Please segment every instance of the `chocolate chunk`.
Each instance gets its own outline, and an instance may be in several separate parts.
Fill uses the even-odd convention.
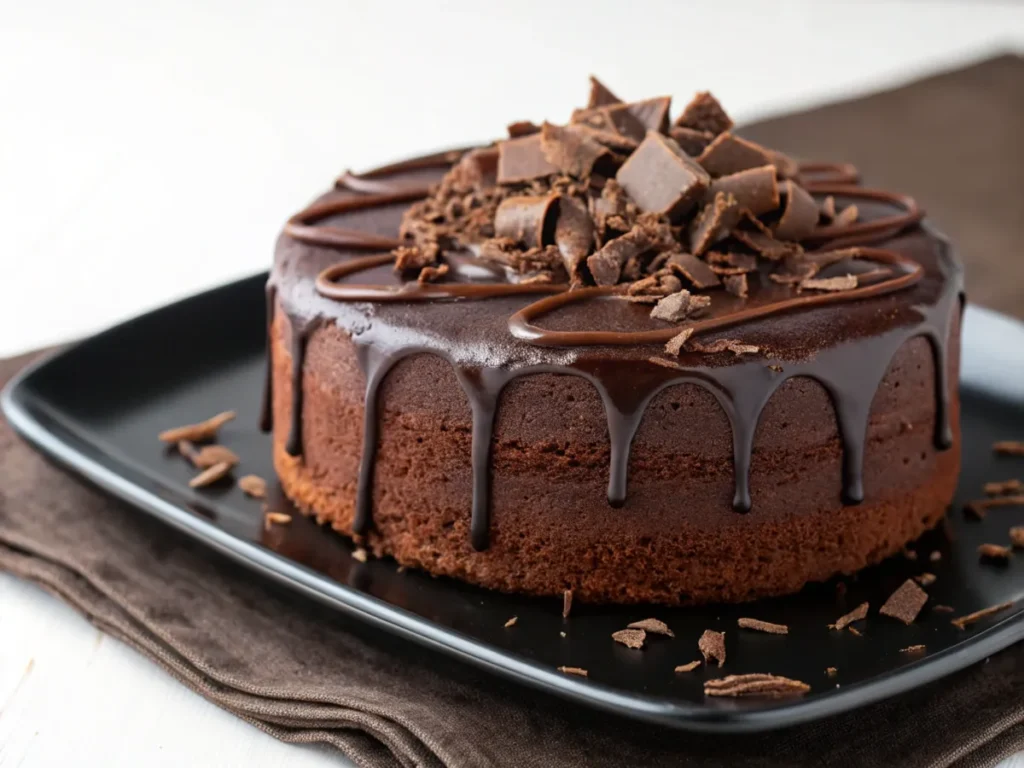
[[[448,273],[449,269],[448,264],[441,264],[437,266],[426,266],[421,269],[417,277],[418,283],[424,283],[436,281]]]
[[[1013,547],[1019,549],[1024,548],[1024,526],[1014,526],[1009,529],[1009,536]]]
[[[913,577],[916,582],[923,587],[927,587],[935,583],[937,577],[934,573],[925,572]]]
[[[558,666],[557,670],[565,674],[583,677],[588,677],[588,671],[585,669],[577,667],[565,666]]]
[[[896,591],[892,593],[880,609],[879,613],[899,620],[908,625],[913,623],[920,611],[928,600],[928,595],[912,579],[907,579]]]
[[[674,126],[709,132],[715,135],[728,131],[733,126],[733,122],[726,113],[718,101],[708,92],[698,92],[686,106],[674,122]]]
[[[642,142],[649,127],[638,118],[631,108],[632,104],[619,104],[612,106],[606,107],[601,110],[614,130],[623,136],[638,142]]]
[[[523,182],[557,173],[559,169],[546,159],[541,146],[542,134],[538,133],[498,142],[497,183],[502,184]]]
[[[531,121],[517,121],[507,125],[507,130],[510,138],[518,138],[538,133],[542,128]]]
[[[620,99],[595,77],[590,75],[590,91],[587,105],[588,109],[621,103]]]
[[[639,140],[612,131],[600,129],[586,124],[579,124],[576,129],[581,132],[589,138],[616,153],[627,155],[635,151],[639,144]]]
[[[727,175],[723,175],[713,181],[710,186],[708,196],[712,197],[718,193],[726,193],[732,195],[740,206],[755,216],[761,215],[777,209],[780,203],[780,195],[775,168],[769,164],[759,167],[751,168]]]
[[[541,196],[520,196],[505,198],[498,207],[495,215],[494,226],[497,236],[511,240],[529,247],[541,247],[551,242],[554,237],[556,220],[559,216],[559,197],[555,195]]]
[[[980,544],[977,551],[982,560],[992,560],[996,561],[1007,562],[1012,555],[1012,551],[1009,547],[988,543]]]
[[[606,243],[600,250],[587,258],[587,265],[595,282],[599,286],[613,285],[617,283],[621,274],[622,267],[628,259],[641,254],[652,246],[652,241],[647,231],[641,227],[635,227],[629,232]]]
[[[666,353],[678,356],[682,349],[693,333],[693,328],[684,328],[681,332],[674,336],[666,343],[664,348]]]
[[[498,147],[482,147],[467,152],[452,169],[449,174],[453,186],[462,189],[476,189],[493,186],[497,180],[497,174],[500,151]]]
[[[725,633],[709,630],[705,630],[698,642],[698,647],[703,656],[706,664],[713,660],[717,661],[719,669],[723,666],[726,660]]]
[[[772,634],[788,634],[789,630],[788,626],[759,620],[750,618],[739,618],[737,623],[740,628],[750,629]]]
[[[704,684],[704,692],[706,696],[735,697],[757,696],[772,698],[803,695],[810,690],[810,686],[801,681],[769,674],[754,673],[741,675],[732,675],[719,679],[706,680]]]
[[[758,145],[728,133],[722,133],[715,138],[703,151],[697,160],[713,177],[720,177],[770,165],[770,158],[766,150]]]
[[[992,447],[994,452],[1001,455],[1018,456],[1024,456],[1024,441],[997,441]]]
[[[624,629],[615,632],[611,635],[614,641],[624,645],[632,649],[642,649],[644,645],[646,637],[645,631],[641,629]]]
[[[674,673],[686,673],[692,671],[701,665],[701,661],[697,660],[685,664],[676,666],[674,669]]]
[[[739,298],[747,298],[749,290],[746,273],[736,275],[728,275],[723,278],[723,283],[727,292]]]
[[[711,245],[727,236],[732,229],[739,223],[742,213],[740,206],[731,194],[720,192],[715,194],[713,201],[707,203],[691,222],[688,228],[688,237],[690,249],[694,255],[702,255]]]
[[[810,235],[817,224],[818,218],[818,207],[811,195],[801,187],[790,180],[785,180],[782,186],[782,192],[785,198],[785,202],[782,215],[774,229],[774,234],[778,239],[785,240],[798,241]]]
[[[799,284],[802,289],[826,291],[827,292],[838,292],[851,290],[857,287],[858,281],[857,277],[853,275],[847,274],[847,275],[821,279],[809,278],[805,279]]]
[[[614,217],[622,218],[623,227],[615,227],[623,231],[628,231],[633,225],[626,225],[624,216],[628,214],[628,209],[630,205],[624,190],[614,179],[609,179],[602,188],[599,197],[592,197],[589,205],[591,216],[600,233],[604,235],[606,228],[613,223],[608,220]]]
[[[642,620],[633,622],[627,625],[627,628],[644,630],[649,633],[664,635],[673,638],[676,636],[663,621],[655,618],[649,618]]]
[[[736,339],[720,339],[706,345],[696,341],[691,341],[689,347],[692,351],[704,354],[714,354],[729,351],[738,356],[746,354],[757,354],[761,349],[755,345],[745,344]]]
[[[578,278],[582,263],[591,250],[594,242],[594,226],[584,204],[574,198],[563,196],[559,198],[559,206],[554,235],[554,241],[561,255],[566,270],[572,280]]]
[[[215,438],[221,426],[234,419],[236,415],[234,411],[225,411],[197,424],[188,425],[163,431],[158,436],[159,440],[166,443],[178,443],[179,441],[206,442]]]
[[[646,130],[657,131],[661,133],[667,133],[669,129],[669,114],[671,102],[671,97],[665,96],[627,103],[626,106],[631,114]]]
[[[755,256],[746,253],[713,251],[706,255],[707,262],[716,275],[740,275],[757,270],[757,262]]]
[[[964,629],[968,626],[990,615],[1000,612],[1013,606],[1015,601],[1008,601],[1000,604],[991,606],[961,617],[952,620],[951,623],[959,629]]]
[[[898,651],[901,653],[917,653],[922,652],[926,650],[926,645],[922,644],[916,644],[903,648]]]
[[[673,140],[655,132],[649,132],[638,148],[626,161],[617,172],[616,179],[640,210],[673,217],[681,216],[689,211],[702,196],[710,182],[710,178],[704,169],[684,153]]]
[[[985,484],[983,490],[986,495],[995,496],[1005,495],[1018,492],[1024,487],[1024,483],[1017,479],[995,482],[989,482]]]
[[[669,129],[669,134],[690,157],[698,157],[704,149],[714,138],[714,134],[708,131],[704,131],[678,126]]]
[[[568,618],[570,614],[573,600],[573,590],[569,589],[563,591],[563,601],[562,614],[563,618]]]
[[[678,251],[670,254],[666,265],[680,274],[696,288],[701,290],[721,285],[719,277],[712,271],[708,264],[689,253]]]
[[[575,130],[572,126],[564,127],[545,122],[542,127],[540,145],[544,158],[561,171],[577,178],[587,177],[599,162],[610,160],[611,154],[607,148],[590,138],[585,131]]]
[[[518,620],[518,616],[513,616],[507,620],[504,624],[504,628],[510,628],[516,625]]]
[[[237,481],[238,487],[248,496],[261,499],[266,497],[267,483],[262,477],[251,474],[242,477]]]
[[[662,298],[651,311],[650,316],[654,319],[658,319],[670,322],[680,322],[710,305],[710,298],[706,296],[693,295],[687,290],[682,290],[677,293]]]

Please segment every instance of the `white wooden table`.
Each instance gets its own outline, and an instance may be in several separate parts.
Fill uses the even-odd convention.
[[[311,0],[300,2],[73,0],[0,1],[0,356],[87,333],[197,290],[266,268],[281,222],[347,166],[362,168],[416,152],[494,137],[511,118],[561,118],[586,97],[586,74],[595,72],[625,98],[711,89],[737,119],[745,119],[871,90],[1006,50],[1024,50],[1024,4],[976,2],[840,2],[735,0],[726,4],[606,0],[579,3],[521,0],[490,7],[476,0],[438,3]],[[39,590],[0,573],[0,768],[66,765],[140,766],[296,766],[338,764],[325,750],[283,745],[212,706]],[[627,24],[613,21],[627,9],[637,16]]]

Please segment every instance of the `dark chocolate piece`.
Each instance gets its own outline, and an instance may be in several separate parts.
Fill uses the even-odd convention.
[[[665,264],[679,273],[697,289],[701,290],[718,286],[722,283],[719,278],[704,261],[697,258],[692,254],[678,251],[671,254]]]
[[[657,131],[661,133],[667,133],[669,129],[669,114],[671,103],[671,97],[664,96],[633,102],[626,104],[629,111],[638,122],[647,130]]]
[[[429,265],[422,268],[417,277],[418,283],[425,283],[435,281],[447,274],[449,270],[449,266],[443,263],[436,266]]]
[[[720,668],[724,665],[726,658],[725,637],[725,633],[711,630],[705,630],[698,642],[698,647],[703,656],[706,663],[715,660]]]
[[[497,208],[494,224],[496,235],[523,244],[527,247],[541,247],[552,242],[554,237],[556,219],[559,209],[557,195],[542,196],[518,196],[505,199]]]
[[[657,213],[671,218],[686,214],[703,195],[710,182],[710,178],[704,169],[684,153],[673,140],[655,132],[649,132],[635,152],[629,157],[616,174],[617,181],[641,211]]]
[[[191,479],[188,484],[190,488],[202,488],[213,484],[225,477],[231,472],[232,464],[228,462],[221,462],[207,468]]]
[[[816,226],[819,214],[817,205],[809,193],[791,180],[785,180],[782,185],[782,191],[785,197],[785,205],[782,215],[774,229],[775,236],[779,239],[784,240],[798,241],[810,235]]]
[[[929,572],[924,572],[913,577],[916,582],[923,587],[927,587],[935,583],[938,577],[934,574]]]
[[[766,150],[758,145],[728,133],[721,133],[703,151],[697,160],[713,177],[724,176],[755,168],[759,168],[770,164],[770,158]]]
[[[669,134],[689,156],[696,158],[714,138],[714,134],[708,131],[704,131],[678,126],[674,126],[669,129]]]
[[[503,184],[527,181],[557,173],[559,169],[547,160],[541,148],[541,134],[537,133],[514,139],[498,142],[497,182]]]
[[[673,323],[680,322],[688,317],[705,309],[710,305],[710,298],[702,295],[694,295],[685,289],[660,299],[649,315],[653,318]]]
[[[605,107],[601,111],[607,118],[612,127],[621,135],[639,142],[643,141],[648,128],[633,112],[630,104],[619,104],[613,106]]]
[[[836,215],[836,209],[834,197],[828,194],[822,202],[819,209],[820,218],[826,223],[831,223]]]
[[[587,265],[596,284],[600,286],[614,285],[618,282],[623,266],[627,260],[644,252],[652,246],[652,241],[647,231],[640,227],[635,227],[627,233],[608,242],[597,252],[587,258]]]
[[[510,628],[516,625],[518,621],[518,616],[513,616],[507,620],[504,624],[504,628]]]
[[[574,198],[563,196],[559,198],[559,210],[554,233],[554,241],[560,253],[567,272],[572,279],[578,278],[582,262],[590,252],[594,242],[594,226],[584,204]]]
[[[588,109],[621,103],[620,99],[595,77],[592,74],[589,78],[590,82],[590,90],[587,105]]]
[[[886,601],[879,610],[880,614],[897,619],[908,625],[913,623],[920,611],[928,600],[928,595],[911,579],[907,579]]]
[[[711,182],[708,193],[709,198],[720,193],[731,194],[742,208],[757,216],[770,212],[779,207],[780,201],[780,194],[774,166],[766,165],[721,176]]]
[[[742,697],[755,696],[773,698],[804,695],[811,687],[801,681],[771,674],[753,673],[740,675],[731,675],[724,678],[707,680],[704,684],[704,692],[706,696],[729,697]]]
[[[587,177],[599,162],[610,159],[610,153],[607,148],[590,138],[585,131],[575,130],[572,126],[564,127],[545,122],[541,130],[540,146],[545,160],[565,173],[578,178]]]
[[[675,120],[674,125],[691,129],[710,132],[715,135],[728,131],[733,126],[733,122],[716,99],[708,92],[698,92]]]
[[[713,200],[705,205],[697,216],[691,220],[688,230],[689,246],[692,253],[699,256],[709,249],[714,243],[726,237],[741,219],[742,210],[734,197],[728,193],[720,192],[715,195]]]
[[[858,220],[859,212],[856,205],[849,205],[835,215],[833,223],[836,226],[848,226],[853,224]]]
[[[573,600],[573,590],[569,589],[563,591],[563,595],[562,618],[568,618],[570,614]]]

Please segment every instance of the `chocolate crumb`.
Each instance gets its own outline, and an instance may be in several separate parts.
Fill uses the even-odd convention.
[[[232,465],[227,462],[221,462],[206,469],[194,477],[189,482],[189,487],[194,488],[202,488],[210,485],[222,479],[230,472]]]
[[[935,550],[930,553],[929,557],[929,561],[934,563],[935,562],[940,562],[942,558],[942,554],[939,550]]]
[[[247,495],[251,497],[261,499],[266,497],[266,493],[267,485],[264,479],[256,475],[251,474],[240,477],[237,483],[240,489]]]
[[[448,264],[441,264],[438,266],[426,266],[421,269],[416,280],[420,283],[425,283],[434,281],[442,277],[448,273],[449,269]]]
[[[802,695],[810,690],[810,686],[801,681],[769,674],[753,673],[755,674],[732,675],[719,679],[707,680],[704,684],[704,692],[706,696],[742,697],[747,696],[762,696],[776,698],[785,696]]]
[[[565,631],[560,631],[559,633],[560,637],[564,638],[567,636]]]
[[[1024,456],[1024,441],[1000,441],[993,444],[993,450],[996,454],[1015,456]]]
[[[366,563],[368,558],[368,554],[365,549],[361,547],[357,547],[352,553],[352,557],[359,562]]]
[[[772,623],[750,618],[738,618],[738,626],[741,628],[750,629],[772,634],[788,634],[789,630],[787,625]]]
[[[206,442],[215,438],[220,427],[237,416],[234,411],[227,411],[218,414],[204,421],[197,424],[183,426],[163,431],[158,435],[160,441],[168,443],[176,443],[180,441],[199,442]]]
[[[680,251],[670,253],[666,265],[681,275],[699,290],[715,287],[721,284],[720,279],[705,262],[691,254]]]
[[[709,662],[715,660],[720,668],[724,665],[726,658],[725,637],[725,633],[711,630],[705,630],[698,642],[698,647],[704,658],[705,662]]]
[[[917,561],[918,557],[917,552],[908,548],[904,548],[902,552],[903,556],[908,560],[913,562]]]
[[[835,623],[828,626],[830,628],[840,630],[844,629],[853,622],[861,620],[867,617],[869,606],[869,602],[863,602],[851,611],[837,619]]]
[[[587,258],[586,263],[595,282],[598,286],[615,285],[619,280],[622,273],[622,267],[630,258],[638,256],[652,247],[653,243],[649,233],[641,227],[635,226],[628,232],[605,243],[601,249]]]
[[[654,319],[663,320],[669,322],[680,322],[710,305],[710,298],[706,296],[694,295],[685,289],[660,299],[649,315]]]
[[[711,202],[707,203],[690,223],[688,230],[689,246],[693,255],[700,256],[716,242],[725,237],[741,221],[742,209],[734,196],[727,192],[717,192]]]
[[[838,671],[836,667],[827,667],[825,671],[826,671],[827,676],[831,677],[835,677],[837,675]]]
[[[233,467],[240,462],[240,458],[231,450],[225,446],[219,445],[208,445],[197,451],[195,451],[189,456],[190,460],[197,468],[206,469],[221,463],[226,463]]]
[[[929,572],[925,572],[913,577],[914,580],[923,587],[931,586],[937,580],[937,576],[934,574]]]
[[[568,618],[570,614],[573,600],[573,590],[569,589],[563,590],[563,597],[562,618]]]
[[[588,677],[588,671],[585,669],[577,667],[565,666],[558,666],[557,670],[565,674],[583,677]]]
[[[501,184],[524,182],[557,173],[558,169],[546,159],[541,148],[541,134],[537,133],[498,142],[497,182]]]
[[[1013,548],[1024,549],[1024,526],[1014,526],[1009,529],[1009,535]]]
[[[693,327],[684,328],[681,332],[674,336],[666,343],[664,348],[666,353],[678,356],[685,344],[693,334]]]
[[[926,646],[923,644],[916,644],[900,649],[899,653],[914,653],[921,652],[926,650]]]
[[[862,632],[857,629],[855,626],[850,626],[846,628],[850,633],[858,637],[862,637]]]
[[[674,126],[709,132],[716,135],[733,128],[733,122],[717,100],[708,92],[698,92],[686,106],[674,122]]]
[[[723,283],[727,292],[739,298],[747,298],[748,294],[748,284],[746,274],[741,274],[737,275],[728,275],[723,278]]]
[[[265,529],[269,530],[272,525],[286,525],[290,523],[292,519],[291,515],[284,513],[270,511],[265,514],[264,523],[265,521]]]
[[[946,612],[944,613],[954,612],[955,609],[951,606],[943,604],[937,604],[930,609],[935,612]]]
[[[675,636],[671,629],[661,620],[654,618],[650,618],[634,622],[627,625],[627,628],[643,630],[649,633],[663,635],[674,638]]]
[[[720,339],[708,344],[703,344],[694,340],[689,343],[688,347],[694,351],[705,354],[714,354],[729,351],[738,356],[746,354],[757,354],[761,349],[755,345],[745,344],[735,339]]]
[[[425,248],[415,245],[413,246],[401,246],[391,251],[394,258],[394,271],[401,272],[408,270],[419,270],[431,264],[435,263],[438,252],[438,248]]]
[[[625,629],[614,632],[611,636],[615,642],[622,644],[632,649],[642,649],[644,645],[646,637],[646,632],[642,629]]]
[[[396,573],[400,573],[398,574],[404,573],[407,569],[408,568],[404,565],[399,565],[397,569],[396,568]]]
[[[886,601],[880,609],[879,613],[896,619],[908,625],[913,623],[920,611],[928,600],[928,595],[912,579],[907,579]]]
[[[1008,561],[1012,555],[1012,551],[1010,547],[988,543],[984,543],[978,546],[978,554],[982,560],[992,560],[1004,562]]]
[[[985,608],[975,612],[952,620],[951,623],[959,629],[964,629],[968,626],[990,615],[1000,612],[1013,606],[1015,601],[1008,601],[1003,603]]]
[[[518,620],[518,616],[513,616],[507,620],[504,624],[504,628],[509,628],[515,626]]]
[[[674,669],[674,673],[686,673],[692,671],[701,665],[701,660],[696,660],[685,664],[676,666]]]
[[[995,496],[1005,495],[1015,493],[1024,489],[1024,483],[1017,479],[1010,479],[1010,480],[995,482],[989,482],[985,484],[983,490],[986,495]]]
[[[995,497],[972,501],[964,506],[964,511],[979,519],[984,519],[988,509],[995,507],[1008,506],[1017,506],[1024,505],[1024,495],[1011,495],[1005,496]]]
[[[807,278],[801,281],[799,285],[803,289],[836,292],[851,290],[856,288],[858,283],[857,276],[850,274],[829,278]]]

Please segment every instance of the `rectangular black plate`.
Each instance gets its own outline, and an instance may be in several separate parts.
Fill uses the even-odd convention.
[[[186,485],[194,470],[155,439],[158,431],[233,408],[240,416],[221,431],[221,441],[241,455],[241,471],[273,478],[268,439],[256,427],[263,377],[263,274],[176,303],[111,329],[22,373],[4,392],[3,409],[13,426],[42,451],[105,489],[264,574],[382,628],[566,698],[626,715],[690,730],[727,732],[762,730],[822,717],[901,692],[974,663],[1024,637],[1022,604],[961,631],[951,625],[950,618],[1024,595],[1024,555],[1005,566],[980,565],[975,549],[982,542],[1006,542],[1009,525],[1024,522],[1024,509],[995,509],[984,522],[966,519],[959,504],[979,496],[983,482],[1019,476],[1024,461],[992,456],[992,441],[1024,437],[1024,326],[992,313],[970,309],[965,328],[965,372],[962,391],[964,464],[958,499],[945,527],[928,534],[916,546],[917,562],[899,556],[848,581],[846,597],[838,597],[835,583],[810,586],[799,595],[740,606],[689,608],[577,606],[568,620],[561,618],[561,600],[505,596],[411,571],[399,573],[393,560],[355,562],[348,540],[296,514],[291,524],[264,530],[262,507],[230,484],[195,492]],[[770,672],[804,680],[813,688],[805,698],[780,701],[704,700],[703,679],[747,672]],[[930,602],[914,625],[906,626],[874,613],[888,594],[907,577],[924,571],[936,573]],[[728,659],[724,670],[702,666],[689,674],[673,674],[673,667],[699,657],[695,641],[706,628],[727,630]],[[612,642],[610,633],[649,615],[666,620],[677,638],[652,637],[642,652]],[[865,599],[873,606],[862,636],[828,630],[826,625]],[[736,628],[740,615],[789,624],[789,636],[768,635]],[[560,664],[587,668],[588,680],[556,672]],[[955,607],[954,615],[931,610],[937,603]],[[899,649],[925,643],[924,653],[904,653]],[[941,562],[928,562],[933,549],[942,552]],[[519,616],[514,628],[503,627],[510,616]],[[826,676],[827,666],[839,669],[836,678]],[[284,504],[275,488],[274,509]]]

